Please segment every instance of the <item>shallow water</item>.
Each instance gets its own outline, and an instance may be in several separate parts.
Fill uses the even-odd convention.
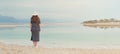
[[[111,47],[115,47],[115,46],[119,47],[120,45],[120,28],[113,28],[103,29],[99,28],[85,27],[78,23],[78,24],[76,23],[68,24],[62,23],[64,24],[57,24],[42,26],[40,34],[40,40],[39,44],[43,46],[54,47],[102,47],[100,46],[109,47],[107,46]],[[31,45],[32,45],[32,42],[30,41],[31,33],[29,29],[31,28],[27,27],[8,27],[6,28],[0,28],[0,40],[3,42],[13,44]]]

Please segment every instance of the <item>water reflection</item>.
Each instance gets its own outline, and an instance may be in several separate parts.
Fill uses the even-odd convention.
[[[16,28],[17,27],[0,27],[0,30],[12,30]]]
[[[120,25],[83,25],[83,26],[95,28],[107,29],[110,28],[120,28]]]

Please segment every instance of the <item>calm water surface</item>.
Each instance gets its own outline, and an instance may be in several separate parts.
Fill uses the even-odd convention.
[[[78,23],[78,24],[76,23],[72,23],[74,24],[62,24],[58,25],[60,24],[54,25],[54,24],[52,25],[42,26],[40,34],[40,42],[39,44],[43,46],[54,47],[104,47],[102,46],[106,47],[110,46],[111,47],[117,47],[115,46],[119,47],[120,45],[120,28],[111,28],[105,29],[97,28],[85,27]],[[0,28],[0,41],[3,42],[13,44],[29,45],[32,45],[32,42],[30,40],[31,35],[30,28],[28,27],[9,27],[7,28]]]

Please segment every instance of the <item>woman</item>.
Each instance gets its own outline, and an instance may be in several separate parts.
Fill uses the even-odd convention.
[[[33,15],[31,18],[30,28],[31,30],[31,41],[33,41],[33,46],[36,47],[37,47],[38,41],[39,43],[39,37],[40,27],[39,23],[40,25],[40,20],[38,16],[39,15]]]

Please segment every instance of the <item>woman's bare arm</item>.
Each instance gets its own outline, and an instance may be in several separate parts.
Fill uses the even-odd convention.
[[[30,31],[32,31],[32,24],[30,22]]]

